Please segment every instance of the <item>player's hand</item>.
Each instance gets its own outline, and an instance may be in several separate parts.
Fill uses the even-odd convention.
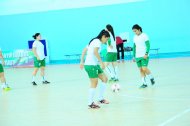
[[[84,64],[82,63],[80,63],[80,69],[82,70],[84,68]]]
[[[110,47],[109,45],[110,49],[113,49],[113,46],[111,44]]]
[[[40,60],[39,56],[38,58],[37,56],[37,60]]]
[[[105,65],[102,61],[100,64],[102,69],[105,69]]]
[[[147,59],[148,57],[148,55],[146,55],[145,54],[144,59]]]
[[[2,64],[4,67],[5,65],[5,63],[3,59]]]
[[[135,58],[131,59],[134,61],[132,62],[136,62]]]

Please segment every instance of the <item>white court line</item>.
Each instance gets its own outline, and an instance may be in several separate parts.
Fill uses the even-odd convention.
[[[160,126],[164,126],[170,123],[178,118],[180,118],[181,117],[189,112],[190,112],[190,108],[188,109],[187,109],[184,111],[172,117],[164,122],[158,125]]]
[[[190,112],[190,108],[187,109],[180,113],[174,116],[162,123],[157,126],[165,126],[169,123],[170,123],[178,118],[179,118],[186,114]],[[137,96],[123,95],[122,95],[121,96],[134,98],[148,100],[190,100],[188,99],[176,99],[166,98],[168,99],[162,98],[157,99],[155,98],[156,99],[143,97]]]

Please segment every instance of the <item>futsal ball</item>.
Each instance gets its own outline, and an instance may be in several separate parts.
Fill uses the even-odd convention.
[[[113,85],[112,83],[111,90],[114,92],[119,92],[120,91],[120,87],[119,83],[114,83]]]

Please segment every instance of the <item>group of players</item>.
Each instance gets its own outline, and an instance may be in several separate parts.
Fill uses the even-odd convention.
[[[97,86],[97,85],[99,85],[99,92],[98,103],[101,104],[109,104],[109,101],[104,98],[104,94],[106,89],[106,83],[108,82],[108,78],[107,77],[103,71],[104,68],[106,71],[110,76],[111,77],[109,81],[115,81],[115,82],[119,81],[118,74],[117,53],[115,37],[114,31],[113,27],[109,24],[108,24],[105,29],[102,30],[97,37],[93,38],[89,43],[84,49],[82,53],[80,65],[81,70],[82,69],[84,68],[87,73],[90,80],[90,86],[89,91],[88,104],[89,108],[96,109],[100,108],[100,106],[94,102],[95,93]],[[134,41],[133,54],[133,61],[137,63],[138,68],[139,68],[142,79],[142,84],[139,88],[146,88],[147,86],[146,78],[147,76],[150,80],[152,85],[156,84],[155,83],[154,77],[152,75],[149,69],[147,68],[149,60],[149,56],[150,44],[148,36],[144,33],[143,32],[141,27],[137,24],[135,24],[132,28],[132,29],[135,34],[133,41]],[[101,58],[100,54],[101,48],[101,44],[107,44],[107,49],[106,62],[104,63]],[[99,84],[98,83],[98,79],[102,80]],[[86,54],[86,59],[85,57]]]
[[[90,86],[89,91],[88,104],[89,108],[96,109],[100,108],[100,106],[94,102],[95,93],[97,86],[97,85],[99,85],[99,92],[98,103],[101,104],[109,104],[109,101],[104,98],[104,94],[106,89],[106,84],[108,81],[108,79],[106,75],[103,70],[105,69],[107,73],[108,73],[110,77],[109,81],[117,82],[119,81],[118,74],[117,54],[116,43],[116,39],[113,27],[109,24],[107,24],[105,29],[102,30],[97,37],[93,38],[84,49],[82,53],[80,65],[81,70],[82,69],[84,68],[87,73],[90,80]],[[137,24],[135,24],[132,28],[133,32],[135,33],[133,41],[134,42],[133,53],[133,61],[136,62],[140,72],[142,79],[142,84],[139,88],[146,88],[147,86],[146,78],[149,78],[152,85],[154,85],[155,81],[153,76],[148,68],[149,56],[150,44],[148,36],[144,33],[143,32],[141,27]],[[35,87],[37,84],[35,80],[37,72],[41,70],[42,83],[45,84],[49,84],[50,82],[46,80],[45,75],[45,66],[46,66],[44,50],[44,46],[41,42],[41,37],[40,33],[36,33],[33,37],[35,40],[33,44],[32,48],[34,55],[34,70],[32,74],[32,83]],[[7,91],[11,89],[7,83],[5,78],[3,65],[5,64],[1,49],[0,47],[0,78],[2,85],[2,89]],[[103,62],[100,55],[101,49],[101,45],[103,44],[107,44],[107,47],[106,62]],[[98,79],[102,80],[99,84],[98,83]]]

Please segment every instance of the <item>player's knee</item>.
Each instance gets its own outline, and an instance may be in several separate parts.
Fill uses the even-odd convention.
[[[41,68],[41,71],[45,71],[45,68]]]
[[[145,72],[147,71],[147,68],[143,67],[145,68],[142,68],[142,71]]]
[[[138,69],[141,71],[139,72],[144,72],[142,68]]]
[[[104,77],[102,81],[105,83],[107,83],[108,79],[107,77]]]

